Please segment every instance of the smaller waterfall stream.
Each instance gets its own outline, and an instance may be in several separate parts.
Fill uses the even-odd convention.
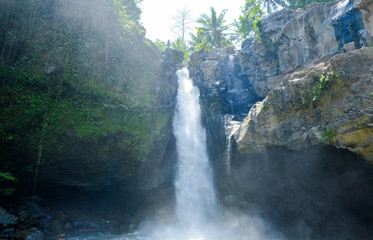
[[[240,126],[241,122],[232,120],[233,117],[228,115],[226,116],[225,117],[225,130],[227,147],[226,150],[226,164],[225,162],[226,168],[226,172],[227,178],[230,183],[231,180],[231,157],[232,143],[232,139],[238,130]]]

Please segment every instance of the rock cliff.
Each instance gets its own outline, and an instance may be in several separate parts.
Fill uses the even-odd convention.
[[[215,169],[215,178],[222,201],[226,205],[248,214],[265,216],[289,239],[370,239],[372,232],[373,206],[370,201],[373,187],[372,171],[373,141],[373,77],[372,20],[371,15],[373,2],[361,0],[320,3],[296,10],[283,9],[263,19],[260,25],[261,39],[255,38],[246,39],[236,53],[229,49],[216,49],[212,51],[202,51],[192,54],[189,69],[194,82],[201,90],[201,103],[205,122],[210,159]]]
[[[225,48],[221,49],[213,49],[210,51],[201,50],[192,54],[189,64],[189,71],[194,83],[200,88],[200,99],[204,123],[206,127],[208,150],[216,168],[224,168],[224,162],[226,147],[226,140],[227,128],[233,121],[242,120],[247,114],[251,106],[259,99],[256,94],[251,83],[242,79],[237,73],[238,65],[237,56],[232,48]]]
[[[315,4],[302,9],[297,10],[283,9],[263,19],[260,23],[259,29],[261,38],[248,39],[243,42],[241,51],[238,52],[238,60],[240,67],[240,76],[252,83],[257,94],[264,98],[270,90],[278,86],[282,82],[285,75],[293,71],[308,68],[321,61],[327,59],[336,54],[343,52],[345,48],[359,48],[363,46],[368,46],[372,41],[372,21],[369,12],[372,6],[371,1],[351,1],[347,0],[343,1]]]
[[[365,48],[337,55],[326,62],[321,63],[311,68],[288,75],[280,86],[272,90],[264,100],[255,104],[243,122],[237,135],[237,149],[242,152],[249,152],[262,151],[269,146],[285,146],[290,149],[297,150],[304,149],[320,143],[331,144],[339,148],[344,148],[356,153],[368,160],[373,160],[373,113],[373,73],[371,67],[373,63],[373,48]],[[328,81],[327,85],[318,92],[318,84],[324,80]]]
[[[291,149],[300,150],[322,142],[351,150],[370,160],[372,143],[370,126],[371,118],[371,101],[370,50],[367,46],[372,44],[371,17],[368,13],[373,5],[370,1],[345,1],[315,4],[299,10],[283,9],[268,16],[260,22],[260,38],[250,38],[244,41],[241,48],[236,54],[228,49],[214,50],[209,52],[201,51],[191,55],[190,70],[192,77],[201,90],[201,100],[206,118],[208,134],[216,146],[223,146],[225,135],[220,129],[228,122],[223,117],[240,120],[240,116],[246,115],[255,100],[266,98],[253,106],[236,136],[238,149],[242,152],[264,151],[267,146],[285,146]],[[322,99],[313,100],[316,85],[324,91]],[[320,85],[321,78],[332,79],[325,88]],[[360,99],[361,105],[353,99]],[[359,51],[352,51],[364,47]]]

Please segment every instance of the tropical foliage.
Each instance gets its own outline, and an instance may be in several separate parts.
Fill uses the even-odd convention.
[[[219,48],[226,46],[233,45],[229,39],[228,32],[230,26],[226,24],[226,20],[224,18],[227,10],[224,10],[218,15],[216,11],[213,7],[210,7],[210,15],[202,14],[196,21],[201,26],[197,30],[197,34],[192,36],[192,44],[196,43],[196,45],[192,45],[192,48],[197,49],[205,48],[206,49],[210,49],[214,47]]]
[[[155,46],[161,51],[165,51],[165,50],[167,47],[167,43],[159,39],[156,39],[154,42]]]
[[[111,145],[125,157],[127,161],[135,166],[136,159],[144,159],[151,143],[152,139],[156,137],[154,131],[156,114],[150,109],[155,103],[157,93],[154,86],[158,80],[157,66],[154,60],[157,56],[144,36],[144,31],[138,21],[140,12],[136,0],[95,1],[19,0],[1,2],[0,21],[3,30],[0,36],[0,126],[0,149],[1,157],[0,172],[11,173],[18,179],[36,177],[39,168],[53,159],[69,154],[73,142],[86,142],[88,147],[95,146],[99,156],[109,156],[113,151],[96,145],[102,140],[114,135],[118,139]]]
[[[264,15],[264,12],[260,4],[258,4],[257,0],[246,0],[245,4],[242,10],[242,14],[239,18],[239,22],[236,22],[236,26],[239,38],[240,39],[244,39],[248,37],[253,35],[257,27],[257,23],[261,20],[263,15]]]

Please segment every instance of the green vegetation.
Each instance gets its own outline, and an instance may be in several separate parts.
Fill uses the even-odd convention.
[[[167,47],[167,43],[163,41],[159,40],[161,39],[156,39],[154,42],[155,46],[161,51],[165,51],[165,50]]]
[[[224,18],[227,10],[223,10],[219,15],[212,6],[210,9],[210,15],[202,14],[196,22],[200,24],[200,26],[197,30],[197,34],[192,36],[192,49],[197,50],[203,49],[219,48],[227,46],[233,46],[229,39],[227,31],[229,30],[229,25],[224,24],[226,22]]]
[[[13,182],[17,181],[15,177],[10,173],[9,172],[3,173],[5,172],[0,172],[0,180],[2,179],[4,180],[15,181]]]
[[[253,36],[254,32],[259,32],[258,25],[259,22],[264,14],[264,12],[262,9],[260,4],[259,3],[258,5],[256,0],[246,0],[244,7],[242,9],[242,14],[239,18],[239,21],[235,23],[237,26],[239,39],[244,39],[248,37]]]
[[[315,84],[313,92],[313,101],[319,101],[331,85],[331,83],[337,79],[338,78],[340,78],[344,76],[344,74],[343,70],[340,70],[338,74],[336,74],[333,72],[325,76],[326,75],[321,75],[319,79]]]
[[[0,172],[0,195],[7,196],[9,196],[13,194],[16,189],[12,187],[13,184],[19,181],[9,172]]]
[[[270,106],[269,104],[263,104],[262,107],[263,110],[268,110]]]
[[[332,129],[326,129],[324,126],[324,129],[322,133],[322,139],[326,144],[330,144],[333,140],[333,139],[336,135],[337,134],[336,130]]]
[[[141,12],[138,6],[138,0],[95,1],[96,5],[83,1],[76,3],[70,1],[68,6],[64,1],[51,0],[47,2],[40,0],[19,0],[3,2],[0,11],[0,18],[3,34],[0,38],[0,120],[0,150],[2,155],[0,171],[13,173],[15,178],[22,180],[34,178],[36,184],[39,168],[62,156],[69,154],[73,142],[94,143],[92,147],[104,157],[111,154],[111,150],[99,145],[102,140],[113,138],[113,147],[123,153],[125,160],[130,164],[145,158],[153,141],[158,135],[164,121],[154,121],[159,116],[153,110],[157,102],[157,91],[155,87],[161,81],[157,64],[157,54],[150,46],[149,42],[144,39],[144,31],[138,21]],[[71,13],[74,8],[89,10],[80,15]]]
[[[299,110],[302,109],[307,109],[308,108],[308,104],[306,103],[299,103],[301,104],[297,104],[295,107],[295,109]]]
[[[368,121],[370,121],[368,117],[365,117],[357,123],[357,127],[363,129],[361,128],[366,128],[368,123],[370,122]]]
[[[190,56],[190,52],[188,47],[184,41],[180,38],[177,38],[176,41],[172,42],[171,46],[175,49],[180,51],[184,52],[184,60],[187,62],[189,60]]]

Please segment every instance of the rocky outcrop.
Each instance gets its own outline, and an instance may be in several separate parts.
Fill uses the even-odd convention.
[[[373,63],[373,48],[364,48],[359,50],[351,51],[344,54],[337,55],[327,62],[319,64],[312,68],[287,75],[283,83],[278,87],[272,90],[264,100],[255,104],[241,126],[237,136],[237,147],[240,152],[256,152],[265,150],[268,146],[285,146],[290,149],[297,150],[304,149],[320,143],[332,144],[337,147],[347,149],[371,161],[373,160],[373,73],[371,67]],[[319,87],[320,81],[329,81],[325,87]]]
[[[14,225],[18,222],[18,218],[17,217],[13,215],[8,213],[6,210],[1,207],[0,208],[0,229],[4,228],[10,225]]]
[[[257,98],[250,83],[245,81],[238,76],[236,70],[238,66],[237,57],[233,48],[227,47],[229,48],[213,49],[210,51],[201,50],[192,54],[189,66],[190,75],[194,82],[199,88],[201,92],[201,99],[203,102],[203,106],[209,109],[209,112],[219,114],[232,114],[239,118],[239,114],[245,114]]]
[[[373,4],[369,1],[354,1],[346,0],[346,1],[323,3],[312,5],[303,9],[295,10],[284,9],[270,15],[261,21],[260,26],[261,39],[249,39],[243,42],[241,51],[238,52],[238,60],[240,67],[240,75],[252,83],[257,94],[261,97],[265,97],[269,91],[280,84],[286,74],[296,70],[312,67],[315,63],[328,58],[342,51],[345,44],[353,42],[356,49],[362,46],[368,46],[372,40],[372,22],[369,12]]]
[[[237,56],[232,48],[224,48],[220,49],[213,49],[210,51],[203,50],[193,53],[190,58],[189,67],[190,76],[193,80],[194,84],[198,86],[200,90],[200,100],[204,123],[206,128],[208,149],[210,154],[210,158],[216,163],[214,166],[220,169],[219,163],[224,162],[226,147],[226,126],[230,120],[242,120],[247,114],[250,108],[258,99],[250,82],[244,80],[237,75],[238,61]]]

